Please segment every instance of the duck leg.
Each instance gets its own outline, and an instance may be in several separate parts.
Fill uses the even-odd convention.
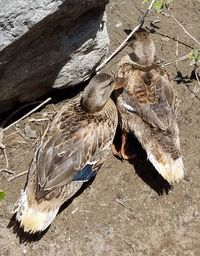
[[[121,144],[119,152],[118,150],[117,150],[115,145],[113,143],[112,146],[112,151],[114,155],[122,160],[124,159],[125,160],[132,160],[135,156],[135,154],[131,154],[131,155],[128,154],[126,148],[127,150],[127,142],[128,144],[127,138],[127,134],[123,129],[121,136]]]
[[[122,131],[121,142],[121,150],[120,150],[122,158],[125,160],[133,160],[135,158],[135,154],[128,154],[127,150],[128,146],[128,142],[127,138],[128,134],[124,131]]]

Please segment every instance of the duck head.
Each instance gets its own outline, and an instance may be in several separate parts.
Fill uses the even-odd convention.
[[[100,111],[104,106],[108,100],[111,94],[114,89],[114,82],[111,76],[105,73],[100,73],[91,79],[89,83],[84,90],[81,102],[82,106],[83,109],[87,112],[92,113]]]
[[[132,61],[133,61],[143,66],[148,66],[152,64],[154,60],[155,52],[155,46],[153,41],[150,36],[149,32],[148,32],[144,29],[139,29],[138,31],[134,33],[133,37],[133,41],[128,45],[132,48],[133,52],[129,55]]]

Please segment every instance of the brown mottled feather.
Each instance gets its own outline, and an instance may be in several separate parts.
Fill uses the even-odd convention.
[[[133,65],[129,64],[123,64],[120,68],[118,72],[119,80],[124,83],[126,89],[123,94],[124,100],[128,102],[129,105],[133,107],[143,119],[146,122],[150,124],[155,127],[159,127],[160,129],[165,130],[172,124],[176,110],[177,104],[177,95],[173,83],[169,78],[167,72],[162,69],[158,67],[154,67],[150,70],[148,66],[147,72],[143,67],[142,71],[138,66],[135,70]],[[127,69],[130,70],[125,75],[125,73]],[[123,77],[124,80],[122,80],[122,75]]]
[[[73,103],[66,104],[60,112],[60,114],[56,116],[52,123],[46,138],[46,142],[39,149],[35,162],[35,166],[37,166],[38,171],[37,175],[38,179],[39,191],[42,195],[46,190],[47,192],[65,185],[71,181],[76,172],[80,170],[88,163],[102,162],[106,155],[100,152],[104,150],[107,143],[111,144],[117,120],[117,115],[115,107],[111,100],[108,100],[107,106],[99,113],[89,114],[83,111],[80,104],[80,97],[73,99]],[[106,113],[113,109],[112,119],[108,121],[108,115]]]
[[[178,102],[177,95],[174,84],[166,70],[157,64],[153,62],[154,58],[155,48],[154,44],[148,32],[140,29],[136,34],[133,44],[133,54],[126,56],[121,60],[120,67],[116,75],[116,83],[124,89],[121,95],[117,96],[117,105],[120,115],[122,129],[126,132],[133,132],[146,151],[149,159],[160,174],[169,182],[177,182],[183,178],[184,174],[184,169],[181,152],[180,152],[179,129],[177,124],[176,115]]]

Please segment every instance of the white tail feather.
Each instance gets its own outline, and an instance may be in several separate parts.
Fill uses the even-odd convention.
[[[16,219],[20,222],[20,226],[22,226],[25,232],[28,232],[33,233],[45,230],[52,222],[56,216],[58,212],[59,208],[56,208],[52,210],[48,211],[42,211],[36,208],[29,207],[27,199],[26,191],[22,191],[20,197],[15,204],[12,211],[14,213],[16,213]]]
[[[162,175],[164,179],[166,179],[169,183],[178,182],[184,177],[184,167],[182,159],[182,157],[177,158],[179,159],[173,160],[172,158],[169,154],[163,156],[165,161],[161,161],[164,162],[165,162],[165,164],[158,162],[154,155],[148,153],[148,157],[149,161],[153,164],[157,171]]]

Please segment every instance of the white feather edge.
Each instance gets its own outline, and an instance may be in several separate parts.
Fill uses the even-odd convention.
[[[182,157],[177,158],[179,159],[174,160],[170,157],[172,156],[164,156],[168,158],[167,160],[167,164],[164,165],[160,163],[156,160],[155,156],[148,152],[147,153],[149,161],[153,164],[156,169],[169,183],[178,182],[184,177],[184,167]]]
[[[34,232],[44,231],[52,222],[55,218],[60,208],[56,208],[52,210],[43,212],[39,210],[36,208],[29,207],[28,204],[26,191],[21,190],[21,195],[15,204],[13,208],[12,213],[16,213],[16,219],[20,222],[20,226],[22,226],[25,232],[36,233]]]
[[[39,210],[36,208],[32,208],[28,206],[27,196],[26,191],[22,190],[21,189],[21,194],[19,198],[14,205],[13,210],[12,208],[11,213],[15,214],[16,212],[16,219],[20,222],[20,226],[23,226],[25,232],[33,232],[42,231],[46,229],[52,222],[55,218],[60,208],[56,208],[48,212],[43,212]],[[91,165],[96,163],[96,161],[90,161],[92,162],[87,162],[87,164],[91,164]],[[82,183],[85,181],[76,181],[74,183]]]
[[[135,108],[132,106],[126,103],[123,103],[123,107],[128,111],[132,112],[136,112],[136,108]]]

